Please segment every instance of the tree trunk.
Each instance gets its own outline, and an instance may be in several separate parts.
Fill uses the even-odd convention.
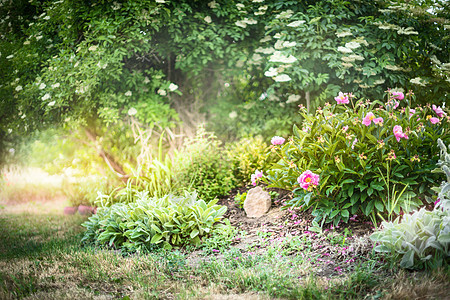
[[[126,174],[122,167],[109,153],[104,150],[98,142],[96,133],[90,130],[89,128],[85,127],[84,130],[86,135],[91,143],[92,143],[91,146],[94,147],[99,156],[103,159],[108,166],[120,179],[126,183],[128,179],[130,176]]]
[[[307,90],[305,94],[306,102],[306,107],[308,114],[310,111],[310,92],[308,91]]]

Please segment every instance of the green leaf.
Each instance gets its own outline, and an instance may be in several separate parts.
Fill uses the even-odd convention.
[[[353,205],[351,203],[347,203],[341,208],[345,209],[350,207]]]
[[[365,215],[367,216],[372,213],[374,206],[374,201],[372,200],[368,202],[364,212]]]
[[[309,206],[309,201],[310,203],[312,193],[309,193],[305,195],[303,199],[303,202],[304,200],[306,206]]]
[[[352,206],[353,205],[360,199],[358,198],[360,198],[358,193],[356,193],[352,195],[350,201]]]
[[[343,185],[348,183],[352,183],[355,181],[352,179],[347,179],[343,181],[342,180],[341,186],[343,186]]]
[[[342,210],[341,213],[342,217],[347,218],[349,218],[349,211],[347,210]]]
[[[371,185],[371,189],[372,188],[378,191],[383,191],[385,188],[383,186],[376,184],[371,183],[370,187]]]
[[[162,234],[155,234],[151,239],[150,243],[153,244],[157,244],[163,241],[161,241],[162,237]]]
[[[384,205],[380,200],[376,200],[375,203],[375,208],[378,210],[376,211],[383,212],[384,210]]]
[[[400,266],[404,268],[411,268],[414,264],[414,254],[415,254],[413,250],[409,250],[409,251],[405,253],[400,263]]]
[[[350,186],[347,190],[347,195],[350,197],[352,197],[354,193],[354,186]]]
[[[199,233],[200,232],[196,229],[194,229],[190,234],[191,239],[195,238]]]
[[[333,219],[336,215],[340,213],[340,211],[338,210],[333,210],[330,215],[330,219]]]

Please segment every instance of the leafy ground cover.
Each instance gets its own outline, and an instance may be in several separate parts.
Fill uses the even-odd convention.
[[[400,270],[386,262],[372,252],[367,236],[372,227],[357,218],[346,227],[335,228],[325,227],[322,233],[313,232],[309,227],[311,219],[306,212],[299,213],[294,210],[282,210],[275,205],[266,216],[258,219],[247,219],[234,201],[234,191],[219,202],[229,207],[226,216],[237,229],[226,235],[210,239],[200,247],[189,247],[168,251],[160,250],[143,254],[124,255],[118,251],[83,246],[79,243],[84,230],[80,225],[87,220],[85,216],[63,216],[62,211],[65,201],[53,200],[2,204],[0,214],[0,299],[59,299],[63,298],[122,299],[351,299],[444,299],[449,293],[449,271],[441,269],[433,272],[411,272]],[[284,198],[292,196],[279,192],[275,203]]]

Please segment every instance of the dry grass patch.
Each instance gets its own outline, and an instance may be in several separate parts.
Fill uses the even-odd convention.
[[[406,300],[419,299],[440,299],[438,300],[450,299],[450,280],[448,271],[442,270],[438,270],[431,273],[419,272],[409,272],[401,270],[398,274],[396,274],[389,288],[384,291],[385,295],[385,299],[402,299]]]

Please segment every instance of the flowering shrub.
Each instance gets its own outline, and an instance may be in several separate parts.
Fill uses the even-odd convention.
[[[326,103],[323,108],[318,108],[315,114],[308,114],[302,106],[300,112],[304,119],[301,129],[294,125],[293,135],[286,144],[278,143],[279,137],[272,139],[272,151],[278,154],[280,159],[263,179],[271,186],[293,190],[296,197],[285,204],[289,206],[298,206],[304,209],[314,207],[313,214],[317,220],[324,219],[329,222],[347,221],[351,215],[362,213],[375,219],[379,215],[387,212],[388,202],[388,190],[393,191],[396,187],[405,188],[394,210],[398,214],[402,208],[405,212],[420,203],[405,201],[428,191],[429,186],[439,184],[440,174],[430,173],[436,166],[438,150],[436,142],[439,137],[447,141],[450,139],[448,132],[449,118],[442,108],[428,106],[411,108],[410,101],[414,98],[413,93],[387,92],[387,102],[363,100],[355,101],[353,95],[340,93],[333,104]],[[308,172],[313,172],[320,175],[320,185],[316,177],[308,177]],[[313,191],[306,182],[307,178],[317,186]],[[385,176],[394,187],[389,189],[386,185]],[[431,118],[436,118],[438,122],[433,122]]]

